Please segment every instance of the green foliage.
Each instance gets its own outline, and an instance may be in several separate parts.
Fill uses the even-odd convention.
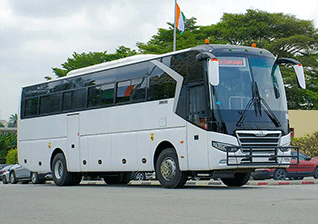
[[[18,163],[18,156],[17,149],[12,149],[8,151],[6,158],[6,164],[14,164]]]
[[[11,115],[9,119],[8,126],[9,127],[17,127],[17,125],[18,115],[16,114],[12,115]]]
[[[173,51],[173,42],[174,24],[169,22],[168,21],[169,28],[167,29],[159,28],[157,34],[153,36],[145,45],[145,43],[137,42],[137,46],[140,52],[144,54],[161,54]],[[176,45],[176,49],[179,50],[192,47],[199,45],[204,44],[204,40],[208,37],[206,34],[206,28],[202,27],[196,26],[196,18],[193,17],[189,19],[185,18],[185,30],[183,34],[181,34],[178,31],[176,37],[177,41]],[[210,43],[225,43],[221,41],[215,41],[214,38],[210,38]]]
[[[74,56],[72,58],[68,58],[66,62],[62,64],[62,68],[52,68],[53,72],[58,78],[66,76],[68,72],[72,71],[72,70],[89,66],[97,64],[122,58],[129,56],[135,55],[138,53],[134,50],[131,50],[131,49],[124,46],[120,46],[117,50],[116,48],[116,53],[112,54],[108,54],[107,51],[101,52],[97,52],[81,53],[81,54],[74,52],[72,56]],[[45,79],[50,80],[53,78],[47,76]]]
[[[316,133],[306,135],[306,136],[298,138],[292,138],[291,141],[291,145],[294,146],[298,146],[300,151],[303,152],[309,156],[313,157],[317,157],[318,155],[318,132],[314,132]]]
[[[15,133],[0,133],[0,163],[5,163],[5,159],[8,152],[11,149],[17,148],[17,137]]]

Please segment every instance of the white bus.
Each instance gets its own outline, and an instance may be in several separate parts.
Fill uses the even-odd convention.
[[[107,184],[127,184],[130,180],[133,171],[156,172],[156,176],[163,187],[171,188],[182,187],[190,177],[207,176],[211,178],[220,178],[227,186],[241,186],[247,183],[251,172],[257,168],[268,167],[289,167],[291,151],[287,107],[284,86],[278,64],[288,63],[294,66],[300,87],[305,88],[304,76],[301,64],[293,59],[278,59],[266,50],[257,48],[226,45],[212,45],[209,44],[161,55],[139,55],[100,64],[72,71],[65,77],[35,85],[24,87],[22,91],[18,138],[18,149],[19,163],[35,173],[51,171],[55,184],[61,186],[79,184],[83,175],[94,176],[101,176]]]

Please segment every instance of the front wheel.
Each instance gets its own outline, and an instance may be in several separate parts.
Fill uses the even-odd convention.
[[[16,184],[17,182],[17,181],[16,177],[15,172],[11,172],[10,175],[10,180],[11,184]]]
[[[7,179],[5,175],[3,175],[2,180],[3,185],[4,184],[8,184],[8,183]]]
[[[40,182],[39,176],[37,172],[32,172],[31,177],[31,182],[34,184],[39,184]]]
[[[317,166],[314,171],[314,173],[313,177],[316,179],[318,179],[318,166]]]
[[[156,174],[157,178],[163,187],[168,188],[178,188],[183,187],[187,180],[188,179],[188,175],[184,172],[180,171],[178,159],[174,149],[170,148],[163,150],[160,154],[156,163]]]
[[[226,185],[230,187],[240,187],[244,185],[248,182],[250,177],[250,173],[235,173],[233,178],[221,178],[221,181]]]

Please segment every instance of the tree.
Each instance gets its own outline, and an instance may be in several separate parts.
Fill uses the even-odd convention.
[[[18,155],[16,147],[15,149],[10,149],[7,154],[6,159],[6,164],[16,164],[18,161]]]
[[[17,137],[15,133],[0,133],[0,163],[5,163],[7,154],[10,149],[17,148]]]
[[[9,119],[8,126],[9,127],[17,127],[17,125],[18,115],[16,114],[12,115],[11,115]]]
[[[159,28],[157,34],[153,36],[146,44],[141,42],[137,42],[137,46],[140,52],[144,54],[161,54],[173,51],[173,42],[174,24],[169,22],[168,21],[169,28],[167,29]],[[205,27],[196,26],[196,18],[193,17],[189,19],[185,18],[185,30],[183,34],[177,33],[176,39],[177,39],[176,49],[179,50],[196,46],[204,43],[204,41],[207,37]],[[210,43],[223,43],[225,42],[220,40],[216,42],[212,36]]]
[[[131,50],[131,49],[124,46],[120,46],[117,50],[116,48],[116,53],[112,54],[108,54],[107,51],[101,52],[94,52],[84,53],[84,52],[80,54],[75,52],[73,53],[72,58],[68,58],[66,62],[62,64],[62,68],[52,68],[53,72],[56,76],[58,78],[66,76],[68,72],[72,71],[72,70],[89,66],[97,64],[122,58],[129,56],[135,55],[138,53],[134,50]],[[49,80],[53,78],[51,77],[45,77],[45,79]]]

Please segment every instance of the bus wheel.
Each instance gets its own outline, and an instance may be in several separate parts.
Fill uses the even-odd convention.
[[[250,173],[235,173],[233,178],[221,178],[222,182],[226,185],[230,187],[240,187],[246,184],[248,181],[250,177]]]
[[[53,160],[52,173],[53,180],[56,185],[60,186],[64,186],[71,185],[72,179],[72,175],[71,173],[67,171],[66,162],[64,155],[62,153],[58,153],[54,158]]]
[[[178,159],[174,149],[170,148],[169,148],[162,151],[159,156],[156,165],[156,175],[159,181],[163,187],[168,188],[178,188],[183,187],[187,180],[188,179],[188,175],[184,172],[180,171],[179,166]]]
[[[124,173],[118,173],[118,175],[107,175],[103,177],[104,181],[107,185],[125,185],[129,183],[132,178],[132,174],[131,172],[128,172]]]

